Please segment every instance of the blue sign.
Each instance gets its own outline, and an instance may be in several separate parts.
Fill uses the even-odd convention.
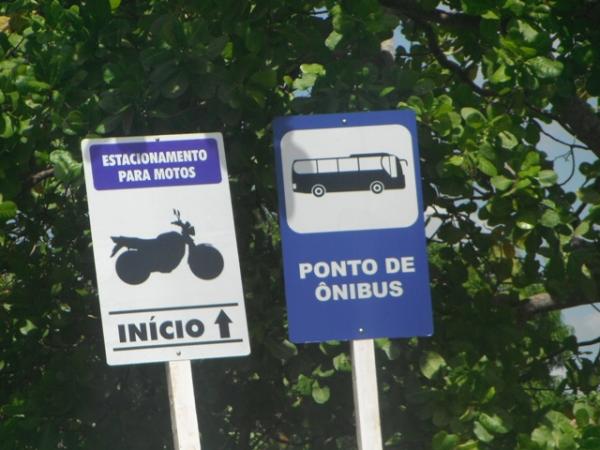
[[[290,340],[296,342],[313,342],[394,337],[429,336],[433,329],[415,116],[411,110],[394,111],[283,117],[274,120],[274,135],[286,298],[288,310]]]

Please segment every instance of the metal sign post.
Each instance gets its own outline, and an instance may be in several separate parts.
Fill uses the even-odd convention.
[[[355,408],[357,441],[359,450],[382,450],[382,443],[378,391],[374,345],[374,340],[351,340],[351,350],[353,390]]]
[[[173,361],[166,363],[166,370],[174,447],[175,450],[201,450],[199,429],[197,419],[191,364],[189,360],[184,361]]]

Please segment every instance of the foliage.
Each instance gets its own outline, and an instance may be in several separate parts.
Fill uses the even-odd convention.
[[[480,450],[599,449],[600,443],[599,366],[581,355],[583,347],[560,322],[559,309],[598,300],[600,147],[598,30],[599,6],[585,0],[350,0],[271,1],[261,0],[34,1],[14,0],[0,4],[0,408],[0,441],[5,449],[129,449],[171,448],[164,373],[160,365],[108,368],[104,361],[79,147],[81,138],[221,130],[225,137],[253,348],[250,358],[194,363],[199,419],[206,448],[273,449],[350,449],[355,447],[349,355],[347,343],[296,346],[287,341],[274,184],[271,121],[276,115],[411,108],[418,114],[425,196],[433,232],[429,245],[436,327],[433,339],[377,340],[383,432],[387,449]],[[554,158],[538,147],[553,120],[579,140],[573,145],[555,142],[581,181],[575,192],[566,191],[564,177],[555,171]],[[398,26],[410,44],[388,52],[380,48]],[[564,378],[551,375],[557,365],[567,370]],[[581,153],[594,161],[576,164]]]

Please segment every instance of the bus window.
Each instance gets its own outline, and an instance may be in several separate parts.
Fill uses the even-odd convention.
[[[392,175],[391,171],[390,156],[382,156],[381,159],[381,165],[386,172],[390,175]]]
[[[398,168],[400,163],[397,157],[393,156],[389,156],[391,167],[391,174],[392,178],[394,178],[398,177]],[[402,176],[402,171],[400,168],[400,173]]]
[[[294,162],[293,167],[294,171],[299,174],[306,174],[317,173],[317,168],[315,160],[299,160]]]
[[[339,167],[339,171],[342,172],[357,172],[358,170],[358,158],[339,158],[338,161]]]
[[[397,163],[397,157],[390,155],[386,155],[381,157],[381,163],[384,170],[389,174],[391,178],[397,178],[398,174]]]
[[[337,160],[338,159],[320,159],[322,160],[317,160],[318,168],[318,173],[327,173],[336,172],[338,171]]]
[[[382,168],[380,156],[375,156],[371,157],[359,157],[359,171],[368,171],[381,170]]]

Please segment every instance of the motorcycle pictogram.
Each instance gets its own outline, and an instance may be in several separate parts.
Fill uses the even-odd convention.
[[[122,281],[128,284],[137,285],[147,280],[152,272],[170,273],[179,265],[184,256],[187,246],[188,252],[187,262],[193,274],[200,279],[208,280],[216,278],[222,272],[224,265],[223,257],[217,249],[208,243],[195,244],[192,237],[195,236],[195,228],[188,222],[181,221],[179,210],[173,210],[177,220],[170,223],[181,228],[180,232],[174,231],[163,233],[152,239],[147,239],[134,237],[118,236],[111,237],[115,245],[110,256],[115,256],[122,248],[127,249],[117,257],[115,266],[117,274]]]

